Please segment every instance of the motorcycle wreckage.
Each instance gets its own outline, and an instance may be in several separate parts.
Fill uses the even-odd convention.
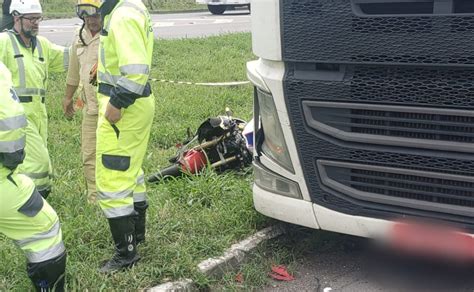
[[[176,155],[169,159],[170,165],[149,176],[147,180],[150,183],[157,183],[167,178],[174,177],[178,177],[184,174],[197,174],[206,167],[210,167],[220,172],[230,169],[242,169],[250,165],[252,161],[251,145],[253,138],[253,131],[245,121],[241,119],[232,117],[229,110],[226,108],[226,116],[219,116],[208,119],[199,126],[195,135],[187,139],[182,146],[178,146],[178,150]]]

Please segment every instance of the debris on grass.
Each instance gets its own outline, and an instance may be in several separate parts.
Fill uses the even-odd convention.
[[[239,283],[243,283],[244,281],[244,277],[242,273],[238,273],[235,277],[235,281]]]
[[[283,265],[274,266],[270,269],[273,271],[269,273],[269,276],[274,279],[280,281],[292,281],[295,279],[292,275],[288,273],[287,268]]]

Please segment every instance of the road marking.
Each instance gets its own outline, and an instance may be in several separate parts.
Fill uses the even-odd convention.
[[[158,21],[152,26],[156,28],[169,27],[186,26],[203,25],[207,25],[226,24],[235,23],[234,19],[231,19],[228,18],[224,19],[176,19],[176,21]]]
[[[175,26],[175,23],[173,22],[157,22],[152,26],[155,27],[170,27]]]
[[[232,19],[218,19],[214,21],[214,24],[218,24],[231,23],[235,20]]]
[[[63,24],[59,25],[59,24],[57,25],[41,25],[40,28],[56,28],[60,27],[62,28],[69,27],[67,28],[74,27],[79,27],[83,24]]]
[[[178,22],[191,22],[208,21],[213,19],[203,18],[173,18],[171,19],[166,19],[168,20]]]

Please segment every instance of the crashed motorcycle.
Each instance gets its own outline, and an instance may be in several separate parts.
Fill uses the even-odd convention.
[[[250,165],[252,161],[252,154],[249,148],[250,139],[253,133],[248,129],[247,124],[244,120],[232,117],[229,110],[227,109],[227,115],[214,117],[208,119],[200,125],[195,135],[190,137],[179,146],[176,155],[169,159],[170,165],[149,176],[146,180],[150,183],[157,183],[162,181],[167,178],[178,177],[184,174],[197,174],[206,167],[210,167],[216,171],[220,172],[230,169],[242,169]]]

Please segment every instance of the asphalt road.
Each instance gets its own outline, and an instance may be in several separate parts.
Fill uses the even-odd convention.
[[[337,291],[359,291],[363,292],[388,291],[474,291],[474,268],[472,264],[448,262],[437,259],[416,259],[412,256],[398,254],[393,251],[382,250],[367,240],[348,236],[330,235],[325,244],[312,247],[306,246],[304,251],[298,258],[296,262],[295,280],[290,282],[274,282],[263,290],[267,292],[278,291],[318,291],[322,292]],[[307,230],[296,239],[290,239],[295,242],[305,241],[309,236],[313,237],[323,236],[329,233]],[[295,233],[287,236],[295,237]]]
[[[152,15],[155,36],[156,38],[173,39],[202,37],[237,32],[250,32],[250,14],[245,10],[236,10],[227,12],[223,15],[213,15],[208,12],[169,14],[156,14]],[[82,21],[78,18],[71,18],[69,19],[63,19],[45,20],[40,25],[40,34],[55,43],[62,45],[69,45],[72,40],[74,32],[82,25]]]

